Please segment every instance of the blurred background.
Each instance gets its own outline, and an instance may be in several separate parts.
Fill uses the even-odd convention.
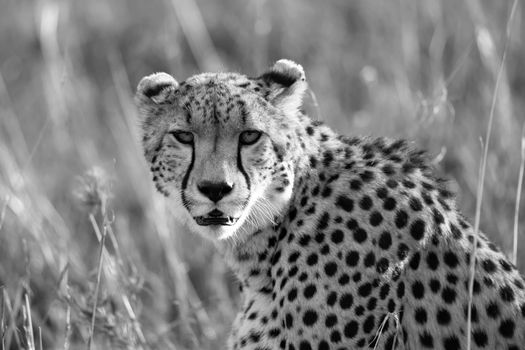
[[[208,243],[176,226],[152,184],[136,140],[136,114],[132,98],[139,78],[156,71],[167,71],[181,81],[200,71],[239,71],[255,76],[279,58],[289,58],[304,66],[311,89],[305,105],[312,116],[349,135],[381,135],[412,140],[419,147],[427,149],[438,172],[454,180],[459,188],[459,208],[474,222],[479,167],[498,71],[507,38],[506,28],[513,1],[447,0],[348,1],[278,0],[120,0],[104,1],[0,0],[0,333],[3,349],[215,349],[223,347],[239,302],[236,280]],[[525,159],[522,132],[525,119],[525,80],[524,7],[518,6],[511,27],[506,60],[497,96],[481,212],[481,229],[511,256],[520,163]],[[518,245],[517,266],[525,270],[524,235]],[[520,215],[519,232],[525,231],[525,215]]]

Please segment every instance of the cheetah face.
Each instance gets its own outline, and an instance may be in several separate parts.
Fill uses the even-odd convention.
[[[136,99],[142,121],[142,143],[146,159],[149,163],[157,189],[169,198],[178,219],[191,229],[209,238],[221,240],[228,238],[238,240],[274,223],[285,210],[291,196],[294,179],[294,165],[296,161],[298,146],[294,123],[306,85],[302,68],[291,61],[280,60],[267,72],[257,78],[251,79],[245,76],[231,73],[203,74],[192,77],[179,85],[173,77],[165,73],[153,74],[142,79],[137,90]]]

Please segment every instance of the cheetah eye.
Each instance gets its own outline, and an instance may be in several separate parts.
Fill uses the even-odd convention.
[[[246,130],[248,131],[243,131],[240,135],[239,139],[241,144],[244,145],[252,145],[256,143],[260,138],[262,136],[262,132],[255,130]]]
[[[177,130],[179,131],[174,131],[170,133],[177,141],[183,144],[192,144],[194,140],[194,136],[193,133],[185,131],[183,131]]]

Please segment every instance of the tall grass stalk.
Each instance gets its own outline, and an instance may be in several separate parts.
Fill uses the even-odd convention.
[[[514,216],[513,235],[513,254],[512,258],[513,264],[517,265],[518,236],[519,218],[519,214],[520,202],[522,190],[523,179],[525,164],[525,122],[522,129],[521,148],[521,157],[516,195],[516,200]]]
[[[471,323],[473,294],[475,274],[477,246],[478,242],[480,218],[481,218],[481,208],[483,197],[483,192],[488,154],[494,118],[496,103],[505,65],[506,58],[510,39],[512,21],[517,8],[518,0],[514,0],[507,23],[506,30],[506,37],[502,56],[497,75],[491,105],[487,129],[483,147],[483,154],[480,167],[479,179],[477,188],[475,220],[473,248],[470,260],[470,279],[469,277],[467,324],[467,350],[471,350],[471,339],[472,321]]]
[[[25,304],[23,308],[24,323],[26,339],[28,350],[36,350],[35,344],[35,340],[33,330],[32,318],[31,313],[31,309],[28,295],[26,292],[24,296],[25,300]]]
[[[98,225],[92,213],[89,217],[91,222],[99,240],[98,264],[96,282],[93,301],[91,324],[90,328],[88,344],[88,350],[92,349],[93,340],[95,324],[96,316],[96,311],[98,299],[102,269],[103,259],[103,255],[105,244],[107,230],[106,227],[106,222],[103,223],[103,229],[101,234]]]

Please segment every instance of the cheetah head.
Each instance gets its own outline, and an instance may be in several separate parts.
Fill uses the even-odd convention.
[[[273,224],[286,209],[292,194],[295,166],[300,148],[295,131],[298,127],[298,116],[302,98],[307,86],[302,67],[288,60],[279,60],[266,72],[255,79],[234,73],[205,73],[194,76],[179,84],[173,77],[165,73],[156,73],[143,78],[137,87],[136,100],[141,121],[142,144],[146,160],[149,164],[157,189],[169,199],[178,219],[192,230],[212,239],[221,240],[229,238],[237,240]]]

